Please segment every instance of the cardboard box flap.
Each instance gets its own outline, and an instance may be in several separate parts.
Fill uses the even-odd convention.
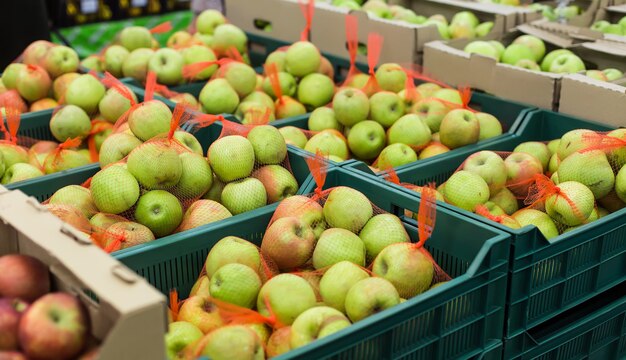
[[[580,44],[580,48],[581,47],[603,53],[621,57],[626,57],[626,43],[615,42],[611,41],[603,40],[599,40],[597,41]],[[624,61],[626,66],[626,58]]]
[[[617,43],[605,40],[599,40],[592,43],[583,43],[571,48],[571,49],[587,63],[589,69],[595,69],[616,68],[622,71],[626,71],[626,43]]]
[[[626,4],[621,4],[623,5],[616,5],[610,6],[606,8],[607,11],[615,13],[622,14],[626,15]]]
[[[561,92],[561,99],[559,107],[560,112],[571,115],[592,120],[616,127],[626,127],[626,119],[623,114],[626,114],[626,87],[616,84],[596,80],[580,74],[572,74],[566,76],[562,79]]]
[[[298,2],[293,0],[257,0],[253,1],[245,0],[225,0],[225,13],[229,22],[250,33],[271,37],[288,42],[295,42],[300,40],[301,33],[305,27],[306,21],[300,9]],[[265,25],[271,24],[271,30],[267,31]],[[312,20],[315,21],[315,13]]]
[[[602,38],[602,33],[588,29],[547,22],[545,21],[538,21],[528,24],[524,24],[517,27],[518,30],[523,33],[535,36],[560,48],[565,48],[577,43],[584,41],[591,41]]]

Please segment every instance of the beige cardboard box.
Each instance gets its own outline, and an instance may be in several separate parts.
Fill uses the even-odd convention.
[[[92,335],[101,342],[99,359],[110,360],[165,359],[164,335],[167,329],[166,303],[165,297],[152,287],[143,279],[94,245],[86,236],[69,227],[50,213],[33,198],[29,198],[19,191],[10,191],[0,186],[0,255],[19,253],[33,256],[47,264],[52,275],[54,289],[76,294],[85,305],[90,315]],[[97,302],[87,295],[87,290],[97,296]]]
[[[288,42],[296,42],[300,40],[301,34],[306,25],[306,20],[301,10],[300,5],[297,0],[225,0],[225,13],[230,23],[231,23],[250,33],[269,37]],[[271,25],[271,31],[267,31],[266,25]],[[315,22],[317,16],[313,15],[313,21]]]
[[[476,54],[465,53],[463,49],[470,40],[457,40],[448,42],[437,41],[427,44],[425,48],[424,68],[426,73],[435,78],[455,86],[469,86],[508,99],[548,109],[558,109],[558,104],[560,92],[560,81],[563,75],[544,72],[536,72],[505,64],[499,63],[494,59]],[[574,50],[577,44],[593,40],[599,33],[586,29],[576,28],[577,34],[565,31],[558,33],[546,30],[545,26],[551,27],[555,24],[541,21],[519,26],[516,31],[505,35],[501,40],[506,46],[521,34],[531,34],[543,39],[546,44],[548,52],[558,48],[569,48]]]
[[[624,0],[618,5],[617,3],[611,6],[605,7],[599,10],[597,20],[604,20],[608,21],[612,23],[617,23],[622,18],[626,16],[626,0]]]

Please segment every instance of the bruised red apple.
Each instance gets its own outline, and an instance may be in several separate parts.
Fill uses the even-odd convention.
[[[0,351],[17,350],[19,345],[18,340],[18,327],[20,318],[29,305],[25,302],[15,298],[0,298]]]
[[[275,357],[279,355],[283,354],[291,350],[290,342],[291,332],[291,326],[287,326],[278,329],[273,332],[269,339],[267,343],[266,350],[266,354],[268,358]]]
[[[75,297],[66,293],[57,292],[45,295],[33,303],[21,318],[19,326],[19,339],[21,347],[29,358],[42,359],[73,359],[77,357],[85,346],[89,329],[88,316],[81,302]]]
[[[31,302],[50,291],[50,284],[47,266],[37,259],[29,256],[17,254],[11,254],[0,257],[0,297],[18,298],[28,302]]]
[[[101,246],[106,249],[110,248],[113,251],[115,251],[146,243],[155,239],[155,237],[151,230],[145,226],[138,223],[128,221],[126,222],[118,222],[113,224],[108,227],[101,238]]]
[[[27,65],[25,68],[21,69],[16,82],[16,86],[19,93],[23,98],[31,102],[41,99],[47,96],[52,85],[52,82],[49,75],[41,66],[33,65]]]
[[[293,216],[299,218],[310,227],[311,227],[317,239],[326,228],[326,224],[324,218],[322,206],[318,203],[305,196],[299,195],[295,195],[280,202],[274,213],[273,219],[275,220],[280,218]]]
[[[279,165],[266,165],[253,172],[252,176],[260,181],[265,188],[268,198],[268,203],[272,203],[277,202],[296,194],[298,190],[298,184],[294,176],[285,168]]]
[[[285,217],[277,220],[272,223],[267,230],[263,238],[261,249],[262,253],[270,258],[277,265],[279,269],[284,271],[300,267],[310,259],[315,247],[315,235],[312,229],[302,220],[296,217]]]
[[[41,65],[43,60],[48,50],[55,46],[54,44],[48,41],[42,40],[37,40],[32,43],[24,50],[23,55],[22,62],[25,64],[34,64]]]
[[[28,360],[25,355],[19,352],[13,351],[4,351],[0,350],[0,360]]]

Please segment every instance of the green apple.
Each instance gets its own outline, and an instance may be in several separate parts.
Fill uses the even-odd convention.
[[[384,276],[391,273],[394,269],[390,268],[390,272],[380,276],[363,279],[354,284],[346,294],[345,304],[346,312],[351,321],[356,322],[364,319],[379,312],[383,311],[400,303],[400,296],[393,283],[387,280]],[[403,274],[406,276],[412,276],[408,274]]]
[[[105,139],[100,148],[99,157],[100,166],[103,168],[110,164],[120,161],[124,158],[133,150],[142,144],[141,140],[130,134],[126,133],[114,133]]]
[[[185,300],[180,307],[178,315],[177,321],[186,321],[196,326],[205,334],[213,331],[223,326],[224,322],[219,311],[219,308],[213,303],[209,297],[195,295]]]
[[[297,84],[295,78],[290,74],[286,72],[278,72],[277,77],[278,83],[280,86],[281,94],[292,97],[296,94]],[[273,99],[277,98],[273,88],[271,78],[268,76],[266,76],[263,81],[262,86],[263,91]]]
[[[504,53],[505,49],[504,45],[501,42],[493,40],[489,40],[488,43],[493,46],[496,50],[498,54],[497,58],[495,58],[499,61],[500,61],[503,53]]]
[[[51,79],[45,69],[37,65],[28,65],[20,69],[15,82],[16,88],[20,96],[30,102],[33,102],[46,97],[50,91],[52,84]]]
[[[122,68],[125,61],[129,55],[129,50],[119,45],[112,45],[105,50],[104,57],[104,70],[110,73],[114,76],[119,78],[123,76]]]
[[[285,140],[285,143],[289,145],[289,144],[301,149],[305,147],[308,140],[307,137],[302,130],[296,127],[292,126],[287,126],[279,129],[279,131]],[[319,109],[325,109],[324,107]]]
[[[405,112],[404,101],[398,94],[387,91],[380,91],[370,97],[370,116],[372,120],[376,121],[386,128],[391,127],[399,118],[403,116]]]
[[[233,236],[227,236],[218,241],[210,251],[206,259],[205,265],[205,269],[209,278],[213,276],[218,269],[227,264],[233,263],[237,263],[245,265],[253,269],[260,269],[262,265],[259,250],[255,245],[243,239]]]
[[[240,214],[249,211],[265,206],[267,203],[267,194],[262,182],[255,178],[250,177],[240,180],[230,182],[226,184],[222,192],[221,197],[223,205],[234,215]]]
[[[607,77],[606,76],[602,71],[598,70],[587,70],[585,73],[585,75],[596,80],[603,81],[607,81]]]
[[[551,155],[555,155],[557,152],[558,148],[560,144],[560,139],[555,139],[548,142],[547,145]]]
[[[265,316],[269,316],[270,314],[266,304],[269,304],[273,313],[279,322],[285,325],[291,325],[301,313],[315,306],[317,301],[314,291],[309,283],[304,279],[296,275],[286,273],[275,276],[268,280],[262,287],[259,293],[257,301],[257,308],[260,313]]]
[[[611,165],[608,160],[606,154],[601,150],[594,150],[590,151],[573,153],[562,161],[558,168],[559,181],[564,182],[576,181],[588,187],[596,199],[602,198],[608,195],[615,185],[615,177]]]
[[[495,194],[504,188],[507,180],[506,166],[501,156],[494,152],[490,151],[481,151],[471,155],[471,156],[466,159],[463,165],[463,170],[465,170],[480,176],[486,183],[488,185],[490,194]]]
[[[373,274],[391,283],[395,288],[400,297],[407,299],[426,291],[430,286],[433,280],[434,270],[432,260],[427,257],[422,249],[406,243],[396,243],[388,246],[381,251],[374,261],[372,267]],[[348,302],[353,289],[351,289],[346,299],[346,309],[350,312]],[[389,293],[394,294],[391,290],[386,289]]]
[[[247,102],[255,103],[269,107],[274,111],[275,109],[275,104],[273,99],[267,94],[261,91],[257,90],[256,90],[241,100],[242,103]]]
[[[21,71],[26,68],[26,65],[21,63],[10,63],[4,70],[2,74],[2,81],[4,85],[7,89],[16,89],[17,80]]]
[[[199,98],[203,111],[210,114],[233,113],[239,104],[239,97],[237,93],[226,79],[215,79],[206,83],[199,94]]]
[[[265,234],[261,246],[261,250],[263,254],[271,259],[281,271],[288,271],[299,268],[306,264],[312,256],[315,245],[316,238],[315,234],[309,225],[303,218],[291,216],[281,217],[272,222]]]
[[[105,87],[93,75],[85,74],[86,75],[81,75],[72,81],[67,88],[65,95],[66,104],[79,106],[86,112],[89,114],[93,114],[97,111],[99,102],[105,96]]]
[[[168,359],[175,360],[184,360],[184,352],[188,346],[193,345],[203,337],[202,331],[194,325],[190,323],[182,321],[169,323],[167,334],[165,336],[165,342],[167,355]]]
[[[173,137],[177,140],[180,145],[184,146],[184,148],[194,153],[199,155],[203,155],[203,150],[201,145],[194,135],[184,131],[175,131]]]
[[[50,130],[53,135],[59,142],[63,142],[69,139],[78,137],[80,138],[84,138],[88,136],[91,129],[91,122],[89,117],[80,107],[73,105],[66,105],[54,113],[50,121]]]
[[[482,55],[487,57],[491,57],[498,60],[500,55],[497,49],[488,42],[486,41],[473,41],[464,46],[464,51],[468,53],[474,53]]]
[[[374,159],[378,156],[385,146],[386,140],[386,136],[384,128],[377,122],[370,120],[366,120],[358,123],[351,128],[348,137],[348,144],[351,151],[357,158],[365,160],[370,160]]]
[[[617,24],[609,24],[611,25],[607,26],[603,29],[603,33],[608,34],[623,35],[624,33],[623,27]]]
[[[561,138],[558,145],[557,152],[558,155],[561,160],[562,161],[570,155],[583,149],[587,146],[587,142],[584,140],[585,136],[589,136],[594,134],[594,132],[590,130],[586,129],[575,129],[577,130],[572,130],[564,134]]]
[[[210,280],[209,290],[212,297],[219,300],[250,309],[255,306],[258,294],[261,288],[262,284],[256,269],[253,269],[245,265],[237,263],[231,263],[220,267],[213,275]]]
[[[68,73],[77,72],[79,65],[79,59],[76,51],[66,46],[58,45],[49,49],[44,56],[42,66],[47,71],[51,78],[56,78],[63,74]]]
[[[345,313],[345,297],[352,286],[359,281],[363,279],[369,278],[369,274],[360,267],[349,261],[342,261],[333,265],[324,272],[319,285],[320,293],[325,304]]]
[[[535,61],[536,59],[536,55],[531,48],[525,45],[517,43],[513,43],[506,48],[501,57],[501,62],[506,64],[513,65],[517,64],[520,60],[525,59]]]
[[[523,152],[531,155],[538,159],[542,164],[543,170],[545,173],[548,169],[548,164],[550,160],[550,151],[547,146],[547,145],[542,142],[532,141],[528,141],[520,144],[514,148],[513,152]]]
[[[479,20],[474,13],[473,13],[469,11],[461,11],[457,13],[452,17],[450,24],[456,24],[454,23],[463,24],[467,24],[472,27],[474,28],[479,25],[480,21]]]
[[[553,173],[557,172],[558,168],[560,165],[561,160],[559,159],[558,154],[554,153],[550,158],[548,165],[548,169],[547,173],[553,174]]]
[[[379,156],[376,161],[376,165],[378,169],[385,170],[393,167],[397,167],[417,161],[417,155],[415,151],[409,146],[405,144],[401,143],[395,143],[387,146],[382,150]]]
[[[336,119],[335,112],[333,108],[327,107],[321,107],[312,111],[309,117],[307,124],[308,129],[312,131],[321,131],[327,129],[333,129],[341,131],[342,129],[342,124]]]
[[[425,120],[422,120],[419,115],[413,114],[407,114],[398,119],[389,129],[387,133],[388,142],[389,144],[400,143],[406,144],[413,148],[419,148],[423,147],[429,143],[431,139],[431,132],[430,128]]]
[[[179,181],[182,175],[182,162],[176,150],[165,141],[154,141],[145,143],[131,151],[127,160],[127,166],[128,170],[137,180],[141,186],[149,190],[158,189],[166,189],[175,186]]]
[[[69,149],[64,149],[55,154],[51,153],[44,161],[43,167],[46,173],[49,174],[82,166],[86,165],[91,163],[89,156],[85,156],[85,154],[75,150]]]
[[[167,40],[166,45],[169,48],[179,49],[189,45],[192,40],[192,36],[189,32],[185,31],[177,31],[171,34]]]
[[[202,62],[208,62],[215,61],[217,58],[214,52],[209,48],[205,46],[199,45],[191,45],[191,46],[184,48],[180,51],[184,61],[184,65],[189,65]],[[198,81],[199,80],[205,80],[209,78],[217,69],[217,65],[213,65],[206,68],[202,71],[194,76],[192,80]]]
[[[94,203],[89,189],[78,185],[68,185],[58,190],[49,198],[48,203],[53,205],[60,204],[71,205],[78,209],[89,219],[98,211]]]
[[[583,61],[578,56],[571,54],[563,54],[555,58],[550,67],[548,71],[555,73],[574,73],[586,70],[585,69],[585,65]]]
[[[380,65],[376,71],[375,76],[378,84],[382,90],[398,93],[405,88],[405,86],[407,75],[404,70],[401,66],[395,63],[386,63],[381,65]]]
[[[490,33],[494,26],[494,22],[492,21],[487,21],[478,25],[475,29],[475,33],[476,37],[484,37],[488,35]]]
[[[534,56],[534,60],[537,62],[541,61],[545,55],[546,49],[544,42],[536,36],[528,35],[522,35],[515,39],[512,44],[518,44],[523,45],[529,48],[533,52]]]
[[[342,261],[349,261],[360,266],[365,266],[366,254],[365,246],[362,240],[351,231],[341,228],[331,228],[324,231],[321,235],[316,245],[312,256],[313,266],[317,269],[323,269]]]
[[[110,88],[101,100],[98,105],[101,116],[110,123],[115,123],[131,106],[131,101],[114,88]],[[137,97],[128,87],[124,86],[128,91],[135,103],[137,103]]]
[[[169,235],[178,227],[182,220],[183,214],[181,203],[175,196],[168,192],[163,190],[153,190],[145,193],[140,197],[137,203],[134,215],[137,222],[149,228],[156,237],[161,237]]]
[[[441,143],[451,149],[453,149],[478,142],[480,134],[480,124],[475,114],[468,110],[462,109],[454,109],[447,113],[441,123],[439,131]]]
[[[218,69],[216,73],[216,78],[224,78],[232,87],[236,92],[240,98],[243,98],[250,94],[255,90],[257,81],[256,77],[256,73],[252,67],[246,64],[239,62],[230,62]]]
[[[219,179],[225,182],[229,182],[238,179],[242,179],[248,177],[251,173],[253,169],[255,161],[255,154],[254,149],[250,141],[242,136],[238,135],[224,136],[212,143],[208,151],[208,159],[212,169]]]
[[[447,202],[468,211],[473,212],[477,205],[484,204],[489,200],[490,196],[489,186],[481,176],[473,172],[462,170],[453,174],[446,182],[443,194]]]
[[[305,145],[304,150],[315,154],[318,150],[327,155],[333,155],[339,157],[344,161],[349,158],[348,145],[342,134],[335,130],[330,129],[326,129],[314,135]]]
[[[268,55],[265,61],[264,66],[266,67],[271,64],[277,64],[275,65],[276,67],[278,72],[284,72],[285,70],[285,65],[286,51],[279,50],[275,50]]]
[[[10,184],[34,178],[45,175],[39,168],[27,163],[16,163],[7,167],[1,180],[2,184]]]
[[[559,235],[559,233],[555,223],[549,215],[539,210],[531,209],[525,208],[527,209],[522,209],[514,213],[512,216],[515,220],[517,220],[522,227],[529,225],[533,225],[537,227],[547,240],[549,240]]]
[[[100,211],[112,214],[119,214],[128,210],[133,207],[139,198],[140,190],[138,182],[129,171],[120,166],[109,166],[96,173],[92,179],[90,187],[92,197],[95,204]]]
[[[499,120],[494,116],[490,114],[481,112],[478,112],[474,114],[479,123],[479,141],[489,139],[501,135],[503,131],[502,126]]]
[[[306,345],[317,340],[331,335],[341,330],[350,326],[351,324],[344,314],[331,307],[325,306],[316,306],[305,311],[296,318],[291,327],[290,342],[290,348],[293,349]]]
[[[98,55],[89,55],[81,61],[80,60],[79,66],[85,68],[89,70],[93,70],[97,72],[102,72],[104,69],[104,63],[100,56]]]
[[[247,51],[247,44],[248,40],[245,32],[233,24],[225,23],[226,24],[221,24],[216,27],[213,33],[213,49],[215,50],[220,54],[228,54],[229,51],[234,48],[241,54],[245,54]]]
[[[470,25],[466,23],[451,23],[448,28],[450,38],[455,39],[471,39],[476,37],[475,28]]]
[[[423,119],[430,129],[432,134],[439,132],[441,123],[446,114],[449,112],[449,108],[439,99],[431,97],[426,97],[412,106],[410,112],[418,115],[422,119]]]
[[[205,199],[201,199],[196,201],[186,210],[178,229],[180,232],[184,231],[231,217],[232,215],[225,207],[216,201]]]
[[[575,181],[561,181],[558,185],[559,193],[548,195],[545,201],[545,206],[547,214],[553,219],[559,223],[569,226],[576,226],[584,223],[594,209],[595,200],[593,194],[587,186]]]
[[[321,63],[321,54],[315,45],[307,41],[300,41],[293,44],[287,49],[284,62],[285,70],[296,77],[302,78],[309,74],[316,72]]]
[[[298,85],[297,95],[299,102],[303,104],[309,111],[327,104],[333,99],[334,91],[334,85],[332,79],[324,75],[317,73],[312,73],[301,79]]]
[[[195,199],[205,194],[211,187],[213,180],[213,174],[206,158],[196,153],[188,152],[184,152],[179,155],[182,167],[182,170],[180,178],[173,192],[178,197],[181,199]]]
[[[366,224],[360,232],[359,236],[365,245],[367,257],[367,264],[371,263],[385,247],[392,244],[404,242],[409,242],[410,238],[400,220],[397,216],[390,214],[379,214],[371,218]]]
[[[518,210],[518,204],[517,199],[511,191],[506,188],[502,188],[502,189],[495,193],[490,192],[490,196],[489,201],[493,203],[502,209],[507,215],[511,215]]]
[[[221,25],[226,23],[227,21],[223,14],[217,10],[212,9],[208,9],[201,12],[198,16],[196,20],[196,28],[199,33],[203,34],[212,35],[217,27]]]
[[[352,126],[366,119],[370,111],[370,102],[368,96],[361,90],[353,88],[343,88],[338,91],[333,98],[332,107],[335,113],[336,120],[343,125],[348,126]]]
[[[529,154],[522,152],[514,152],[504,160],[507,172],[507,187],[517,196],[524,198],[528,195],[528,190],[533,181],[534,176],[543,173],[543,166],[540,160]]]
[[[602,71],[608,81],[614,81],[620,79],[624,76],[623,72],[617,69],[613,68],[609,68],[602,70]]]
[[[615,181],[615,193],[619,199],[623,202],[626,202],[626,166],[622,166],[621,170],[617,173]]]
[[[257,164],[258,163],[263,165],[270,164],[278,164],[282,163],[287,155],[287,148],[284,138],[276,128],[270,125],[259,125],[261,126],[256,126],[248,133],[247,138],[252,146]]]
[[[96,231],[100,230],[104,230],[108,229],[112,225],[124,221],[126,221],[126,219],[120,216],[116,215],[103,213],[101,212],[96,212],[89,220],[90,224]]]
[[[381,1],[368,1],[362,6],[362,10],[367,12],[371,17],[377,18],[390,19],[392,16],[391,11],[389,7],[385,2]]]
[[[550,71],[550,68],[557,57],[564,54],[573,54],[570,50],[564,49],[558,49],[550,52],[545,56],[541,62],[541,67],[542,71]]]
[[[139,48],[152,48],[152,35],[148,29],[144,27],[138,26],[131,26],[123,29],[119,36],[120,44],[124,47],[129,51],[132,51]]]
[[[450,105],[458,104],[459,105],[463,105],[463,101],[460,93],[458,90],[450,88],[444,88],[440,89],[433,93],[432,97],[438,99],[443,100],[444,104],[447,104],[450,108]]]
[[[541,71],[540,66],[534,61],[526,59],[521,59],[516,63],[513,65],[527,70],[534,71]]]
[[[130,77],[139,81],[143,83],[146,79],[148,69],[148,65],[150,58],[155,54],[154,50],[147,48],[140,48],[132,51],[125,59],[122,65],[122,73],[124,77]]]
[[[155,51],[155,52],[148,62],[148,70],[154,72],[157,77],[157,83],[165,85],[177,85],[183,81],[182,69],[185,64],[185,61],[182,54],[174,49],[166,48],[162,48]]]
[[[339,186],[331,190],[323,207],[323,211],[326,221],[330,227],[335,227],[345,229],[357,233],[361,230],[373,215],[373,209],[369,200],[360,192],[351,188],[343,186]]]
[[[265,358],[264,353],[264,345],[260,337],[249,326],[241,325],[228,325],[220,328],[208,334],[204,339],[200,346],[199,356],[217,360],[222,359],[245,359],[262,360]]]

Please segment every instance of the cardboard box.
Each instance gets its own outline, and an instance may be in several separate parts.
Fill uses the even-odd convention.
[[[508,99],[548,109],[557,110],[560,92],[560,81],[564,75],[545,72],[537,72],[497,62],[495,59],[475,54],[464,53],[463,48],[472,40],[456,40],[445,43],[440,41],[427,44],[425,48],[424,69],[427,74],[439,80],[455,86],[468,86]],[[544,21],[519,26],[516,31],[505,35],[501,40],[506,46],[521,34],[530,34],[543,39],[547,47],[547,52],[559,48],[568,48],[575,52],[578,44],[590,41],[601,34],[590,30],[576,27],[576,33],[567,31],[559,32],[553,32],[546,28],[560,25]]]
[[[246,32],[259,35],[273,38],[291,43],[299,41],[303,30],[305,29],[306,21],[299,4],[297,0],[225,0],[225,13],[230,23],[234,24]],[[266,25],[271,25],[271,30],[268,31]],[[312,21],[316,20],[315,13]]]
[[[599,15],[599,11],[604,8],[611,5],[613,0],[576,0],[568,3],[567,5],[574,5],[578,6],[582,9],[582,13],[569,19],[567,24],[575,26],[586,27],[591,26],[597,19]],[[541,1],[538,3],[548,5],[554,8],[558,7],[559,1]]]
[[[358,39],[363,48],[366,47],[368,35],[372,33],[378,33],[384,37],[379,63],[391,62],[421,64],[424,45],[431,41],[442,39],[435,25],[417,25],[395,20],[372,18],[364,11],[343,9],[324,3],[316,3],[316,7],[311,30],[311,41],[317,45],[321,51],[341,57],[349,58],[345,33],[345,18],[348,13],[356,16],[358,20]],[[520,24],[540,18],[539,14],[527,9],[491,4],[483,4],[454,0],[420,0],[407,2],[403,5],[414,10],[419,15],[428,16],[440,14],[450,19],[458,12],[466,10],[473,11],[481,21],[494,21],[494,26],[489,36],[499,36]],[[367,54],[357,54],[357,62],[367,63]]]
[[[79,297],[88,310],[91,322],[91,332],[100,343],[99,359],[126,359],[130,360],[143,359],[165,359],[164,335],[167,330],[166,298],[152,287],[143,279],[94,245],[85,235],[71,228],[49,212],[33,198],[29,198],[21,192],[0,187],[0,255],[19,253],[33,256],[47,264],[52,275],[54,289],[72,293]],[[88,294],[93,294],[98,298],[96,303]]]

